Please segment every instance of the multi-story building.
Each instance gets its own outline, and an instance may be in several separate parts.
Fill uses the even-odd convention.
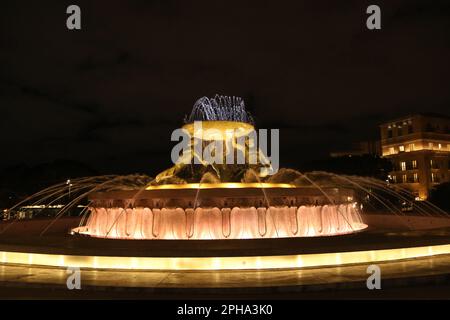
[[[436,114],[417,114],[390,121],[380,125],[381,133],[381,140],[382,156],[390,158],[393,164],[393,170],[390,174],[391,182],[398,183],[412,191],[416,195],[417,199],[426,199],[432,187],[437,184],[450,181],[450,117]]]

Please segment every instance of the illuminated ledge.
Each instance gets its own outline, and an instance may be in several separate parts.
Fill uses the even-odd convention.
[[[150,186],[146,187],[146,190],[174,189],[211,189],[230,188],[234,189],[251,188],[296,188],[296,186],[292,184],[282,183],[201,183],[203,184],[195,183],[191,183],[187,184],[168,184],[164,185]]]
[[[60,267],[74,267],[100,269],[128,269],[151,270],[229,270],[252,269],[283,269],[309,267],[334,266],[338,265],[368,263],[425,257],[446,254],[450,254],[450,244],[441,245],[405,248],[331,253],[310,254],[275,256],[233,257],[123,257],[97,256],[84,256],[28,253],[20,252],[0,252],[0,263],[49,266]]]
[[[182,128],[192,137],[204,140],[220,140],[224,141],[232,137],[238,138],[236,137],[248,136],[255,131],[254,126],[248,123],[243,122],[231,121],[219,121],[216,120],[212,121],[197,121],[196,125],[193,123],[185,124]]]

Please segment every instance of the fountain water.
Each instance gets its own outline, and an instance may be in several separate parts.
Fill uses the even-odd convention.
[[[417,228],[407,220],[399,202],[414,203],[414,214],[421,216],[440,216],[448,218],[448,214],[427,202],[415,202],[411,194],[404,190],[375,179],[321,172],[302,173],[289,169],[282,169],[272,177],[261,174],[260,168],[268,165],[262,153],[258,150],[259,163],[253,165],[247,161],[243,164],[229,165],[179,163],[158,175],[153,179],[144,175],[106,176],[73,179],[69,191],[65,182],[46,189],[28,198],[9,211],[13,212],[25,204],[45,204],[49,206],[71,196],[67,203],[39,234],[44,235],[72,207],[87,199],[88,203],[78,226],[71,230],[72,234],[102,238],[125,239],[158,239],[197,240],[289,238],[343,235],[366,230],[371,216],[364,213],[363,206],[372,207],[370,211],[385,211],[410,229]],[[252,116],[246,111],[244,102],[240,97],[216,96],[212,98],[203,97],[196,102],[190,115],[186,116],[184,128],[195,136],[192,125],[196,121],[203,121],[206,127],[218,128],[222,130],[240,128],[246,132],[254,130]],[[4,233],[13,225],[14,220],[3,228],[0,233]],[[205,140],[218,139],[199,134]],[[248,143],[242,151],[250,152]],[[193,158],[197,156],[194,151],[189,156]]]

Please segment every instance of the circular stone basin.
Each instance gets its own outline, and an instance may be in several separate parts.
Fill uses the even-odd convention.
[[[427,227],[444,228],[415,231],[407,231],[403,228],[396,231],[383,231],[378,228],[390,214],[386,213],[379,215],[373,215],[371,221],[373,227],[366,232],[355,233],[334,237],[283,238],[274,239],[214,240],[154,240],[150,241],[107,239],[79,236],[70,236],[66,234],[67,226],[77,224],[74,217],[63,218],[53,225],[50,235],[40,236],[40,231],[52,220],[48,219],[41,220],[19,221],[0,236],[0,263],[54,266],[60,267],[77,266],[82,268],[109,269],[176,270],[284,269],[380,262],[450,254],[449,231],[450,219],[440,217],[426,217],[430,223]],[[409,222],[422,224],[421,217],[408,216]],[[0,223],[1,230],[5,224]],[[23,237],[25,230],[28,235]]]
[[[235,183],[227,184],[218,184],[153,186],[143,190],[99,192],[91,195],[90,215],[85,225],[71,230],[75,233],[103,238],[124,239],[144,239],[199,240],[282,238],[325,236],[341,235],[356,232],[368,228],[361,217],[358,206],[353,200],[353,191],[349,189],[325,188],[319,190],[313,187],[297,187],[288,184],[246,183]]]

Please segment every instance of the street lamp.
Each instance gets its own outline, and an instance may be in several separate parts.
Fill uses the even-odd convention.
[[[68,191],[69,200],[70,202],[71,192],[71,186],[72,188],[71,180],[69,179],[66,181],[66,185],[68,185],[69,193]]]

